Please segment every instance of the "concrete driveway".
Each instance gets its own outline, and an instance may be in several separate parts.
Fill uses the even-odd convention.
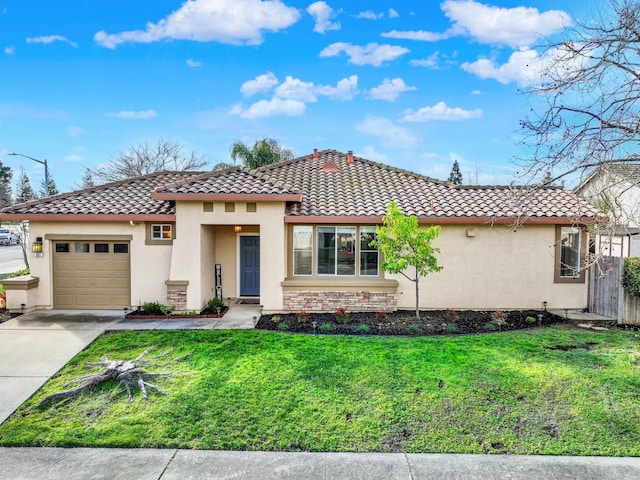
[[[45,381],[59,370],[72,358],[105,331],[109,326],[122,320],[124,315],[122,311],[72,311],[51,310],[32,312],[0,324],[0,424],[45,383]]]

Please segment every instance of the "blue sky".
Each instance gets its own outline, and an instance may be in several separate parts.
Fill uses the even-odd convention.
[[[534,49],[546,37],[557,35],[576,19],[583,19],[598,2],[562,0],[333,1],[261,0],[84,0],[57,2],[46,0],[0,0],[0,161],[17,171],[23,167],[38,190],[44,172],[40,164],[5,154],[14,152],[49,161],[50,171],[60,191],[74,190],[86,166],[93,169],[133,144],[163,138],[175,140],[207,157],[212,164],[229,160],[229,147],[236,139],[248,142],[264,136],[274,137],[300,156],[316,149],[352,150],[358,155],[446,180],[454,158],[460,162],[464,181],[498,185],[514,178],[513,158],[528,154],[517,142],[518,121],[529,109],[532,101],[517,90],[528,85],[546,59]]]

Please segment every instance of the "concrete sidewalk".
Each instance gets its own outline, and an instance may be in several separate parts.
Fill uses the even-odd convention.
[[[116,449],[0,448],[0,480],[82,480],[86,479],[187,480],[191,479],[206,480],[228,479],[251,480],[325,480],[348,479],[377,480],[569,480],[637,480],[640,476],[640,458],[479,455],[344,453],[291,453],[207,451],[161,449]]]

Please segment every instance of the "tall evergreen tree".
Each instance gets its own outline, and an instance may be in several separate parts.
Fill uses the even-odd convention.
[[[90,169],[86,168],[85,169],[84,173],[80,180],[80,182],[78,185],[79,189],[86,189],[94,187],[95,185],[92,174]]]
[[[11,204],[11,193],[12,191],[11,186],[11,182],[13,175],[10,167],[4,166],[0,161],[0,208],[3,208]]]
[[[448,182],[449,182],[454,185],[461,185],[463,180],[462,179],[462,174],[459,167],[457,160],[454,160],[454,161],[451,172],[448,178]]]
[[[30,181],[26,173],[22,167],[20,173],[18,177],[16,190],[15,203],[22,203],[33,200],[37,198],[37,196],[31,185]]]
[[[48,177],[49,183],[48,181],[49,193],[48,191],[49,196],[55,195],[59,193],[59,192],[56,185],[54,180],[51,174],[49,172]],[[39,192],[41,197],[42,197],[46,196],[45,181],[44,177],[41,182],[40,192]]]

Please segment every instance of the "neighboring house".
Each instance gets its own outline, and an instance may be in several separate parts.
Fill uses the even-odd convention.
[[[456,186],[421,175],[331,150],[327,150],[255,170],[238,167],[200,174],[162,172],[4,208],[1,215],[3,220],[29,220],[34,250],[31,260],[31,277],[23,279],[24,298],[25,308],[130,308],[146,301],[160,301],[182,310],[198,310],[218,292],[224,297],[258,297],[266,312],[297,311],[332,311],[337,307],[373,311],[414,308],[414,284],[400,275],[390,275],[382,271],[380,253],[369,245],[390,201],[396,200],[406,214],[416,215],[422,225],[441,224],[442,230],[434,245],[441,249],[438,260],[443,269],[421,281],[421,308],[514,309],[542,308],[544,301],[549,308],[584,308],[588,297],[583,264],[586,245],[584,230],[575,222],[592,222],[598,213],[572,193],[558,187],[529,189],[504,187]]]
[[[594,236],[596,252],[603,255],[625,257],[640,256],[640,163],[631,163],[621,162],[604,164],[597,168],[575,189],[575,193],[604,212],[609,216],[610,221],[596,232]]]

